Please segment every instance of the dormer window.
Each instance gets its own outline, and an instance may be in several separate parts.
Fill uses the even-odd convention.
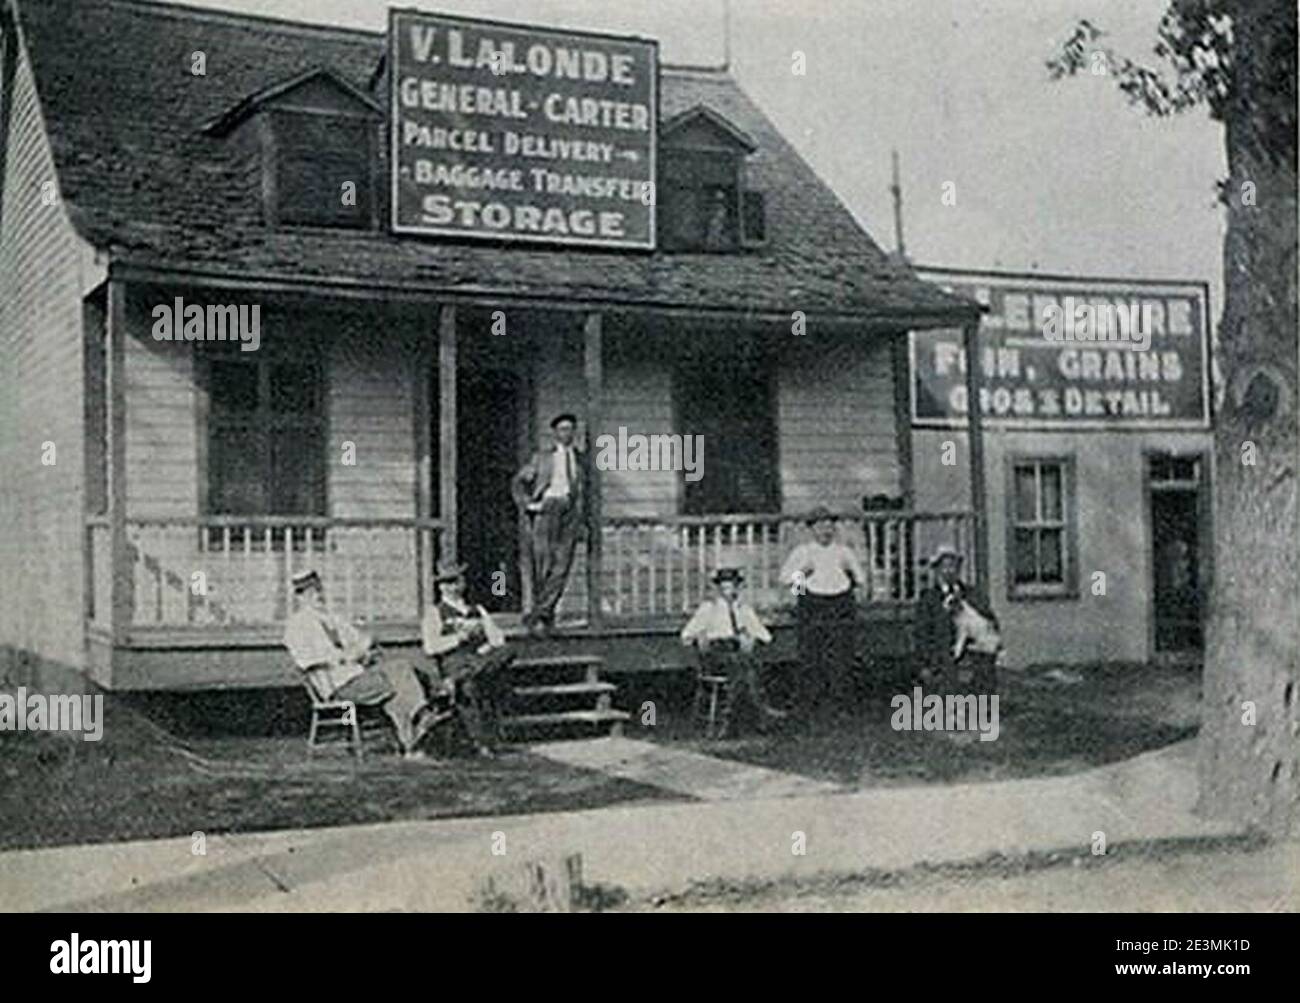
[[[383,118],[380,107],[372,99],[327,68],[313,70],[249,96],[205,127],[207,133],[260,154],[261,168],[260,188],[264,219],[272,226],[336,227],[370,229],[377,225],[377,142]]]
[[[661,143],[658,189],[658,228],[660,249],[672,252],[732,252],[765,240],[762,194],[743,189],[744,159],[757,148],[752,139],[710,109],[700,106],[665,122]]]
[[[271,114],[270,158],[266,167],[273,175],[267,213],[280,225],[339,227],[369,229],[375,224],[375,212],[373,126],[368,120],[302,112],[276,111]]]

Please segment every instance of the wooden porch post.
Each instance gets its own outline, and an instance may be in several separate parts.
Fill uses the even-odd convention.
[[[976,586],[987,602],[992,600],[989,596],[988,541],[982,418],[979,390],[979,373],[981,364],[978,341],[979,320],[963,326],[963,339],[966,362],[966,379],[970,477],[970,488],[973,523],[973,554],[976,576]]]
[[[584,324],[584,365],[586,396],[586,450],[589,479],[587,516],[588,530],[586,575],[587,597],[587,616],[589,628],[598,630],[602,621],[602,487],[600,474],[595,465],[592,449],[595,439],[603,425],[603,385],[602,316],[593,311],[586,316]]]
[[[455,560],[457,553],[457,396],[457,337],[456,310],[454,305],[445,305],[440,308],[439,325],[439,440],[440,488],[439,515],[443,528],[440,550],[442,558],[449,561]]]
[[[126,384],[125,361],[126,317],[126,286],[122,280],[110,280],[108,284],[105,317],[105,399],[107,410],[107,509],[109,525],[112,576],[111,581],[110,629],[115,642],[122,639],[133,618],[134,600],[134,564],[130,555],[126,527],[127,481],[126,452]]]

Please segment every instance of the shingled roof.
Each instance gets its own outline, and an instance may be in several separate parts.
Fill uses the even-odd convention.
[[[758,144],[746,167],[750,186],[765,193],[768,241],[762,248],[727,255],[522,249],[369,232],[277,229],[263,222],[260,201],[225,139],[202,128],[267,89],[322,67],[386,109],[388,88],[376,79],[387,46],[384,34],[131,0],[16,0],[68,212],[80,233],[118,264],[221,276],[403,287],[444,292],[727,310],[842,315],[923,325],[969,319],[977,308],[924,282],[884,253],[727,73],[666,68],[661,69],[661,119],[704,106],[734,124]],[[198,49],[206,54],[206,76],[191,75],[191,56]]]

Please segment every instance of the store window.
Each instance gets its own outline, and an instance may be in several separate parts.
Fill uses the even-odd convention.
[[[1008,593],[1011,599],[1071,597],[1077,595],[1077,561],[1075,553],[1075,509],[1073,460],[1067,457],[1012,457],[1008,465],[1007,540]]]

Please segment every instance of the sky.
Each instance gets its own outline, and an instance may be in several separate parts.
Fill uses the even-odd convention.
[[[1209,281],[1215,315],[1221,308],[1223,215],[1215,200],[1214,183],[1227,174],[1222,127],[1202,109],[1171,119],[1156,119],[1129,105],[1110,77],[1087,75],[1052,83],[1043,64],[1081,16],[1107,31],[1106,41],[1123,55],[1154,66],[1155,29],[1168,0],[730,0],[731,69],[742,86],[876,240],[890,250],[895,244],[890,182],[890,150],[900,153],[906,252],[921,265]],[[403,0],[398,6],[520,22],[657,37],[663,62],[716,65],[726,58],[723,0],[437,0]],[[381,0],[187,0],[191,4],[312,22],[384,30],[389,5]],[[804,54],[806,74],[793,73],[796,51]],[[942,201],[947,183],[954,185],[955,205]]]

